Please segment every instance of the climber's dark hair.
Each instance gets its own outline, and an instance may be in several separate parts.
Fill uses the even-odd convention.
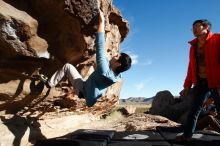
[[[131,67],[131,63],[132,63],[131,57],[127,54],[125,53],[121,53],[119,59],[117,60],[121,65],[118,67],[117,67],[115,71],[117,71],[114,73],[118,74],[127,70]]]
[[[199,20],[195,20],[193,23],[193,26],[198,23],[202,24],[204,26],[208,26],[210,31],[212,26],[211,22],[206,19],[197,19]]]

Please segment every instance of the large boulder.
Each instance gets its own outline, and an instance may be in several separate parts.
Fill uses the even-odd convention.
[[[153,102],[152,103],[152,108],[150,110],[151,113],[153,114],[162,113],[160,114],[164,113],[165,109],[167,109],[169,106],[174,104],[175,103],[174,96],[168,91],[161,91],[159,92],[158,92],[154,98]]]
[[[171,120],[182,123],[182,125],[185,121],[187,117],[187,115],[190,109],[193,97],[192,92],[191,90],[190,93],[190,94],[185,97],[175,97],[168,91],[159,91],[154,98],[153,103],[152,101],[152,106],[149,111],[150,114],[159,115],[169,118]]]

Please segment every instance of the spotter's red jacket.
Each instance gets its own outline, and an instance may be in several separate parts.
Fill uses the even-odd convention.
[[[213,88],[220,87],[220,34],[214,34],[211,32],[209,32],[205,43],[203,47],[205,56],[206,70],[207,79],[209,88]],[[197,84],[197,76],[196,74],[197,70],[196,66],[195,49],[196,49],[195,46],[198,41],[198,40],[196,37],[195,39],[189,42],[189,44],[192,46],[190,47],[189,62],[188,69],[186,78],[184,83],[184,87],[190,87]]]

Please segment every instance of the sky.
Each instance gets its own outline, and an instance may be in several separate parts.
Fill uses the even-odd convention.
[[[158,91],[168,90],[175,96],[179,96],[179,92],[183,89],[183,85],[187,71],[189,54],[189,47],[188,41],[192,40],[194,37],[192,33],[192,23],[198,19],[208,19],[212,24],[212,32],[220,32],[220,0],[113,0],[113,5],[117,7],[122,14],[123,18],[129,22],[129,34],[121,44],[120,46],[121,52],[125,52],[131,55],[133,62],[131,69],[122,74],[124,81],[120,96],[121,99],[125,99],[131,97],[145,97],[147,98],[155,96]]]

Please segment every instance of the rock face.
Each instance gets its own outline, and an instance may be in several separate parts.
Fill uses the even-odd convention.
[[[37,33],[38,23],[36,20],[26,13],[22,11],[20,11],[6,3],[2,1],[0,1],[0,34],[1,32],[0,39],[1,48],[0,49],[1,53],[1,57],[12,57],[18,55],[30,56],[33,57],[40,56],[44,53],[47,53],[47,48],[48,46],[46,41],[38,36]]]
[[[42,1],[36,0],[1,0],[0,3],[0,64],[0,110],[9,113],[15,113],[32,110],[39,110],[46,107],[55,106],[54,102],[60,106],[61,99],[71,104],[63,104],[63,108],[68,108],[77,109],[79,99],[75,97],[74,92],[70,92],[71,87],[65,82],[61,83],[56,89],[48,90],[41,82],[34,80],[33,75],[40,73],[50,76],[57,69],[67,62],[75,65],[85,79],[91,74],[95,67],[95,48],[94,43],[98,17],[98,10],[99,6],[103,10],[106,21],[106,50],[109,60],[117,51],[118,53],[120,44],[128,34],[129,27],[127,21],[123,19],[119,11],[112,4],[112,0],[92,0],[88,1],[84,0],[46,0]],[[100,100],[99,104],[103,107],[110,107],[118,103],[118,98],[122,82],[113,86],[108,89],[105,96]],[[83,99],[80,108],[88,110],[84,105]],[[110,102],[103,102],[105,101],[112,101]]]
[[[171,120],[184,124],[188,112],[190,108],[193,97],[192,92],[187,96],[185,97],[175,97],[168,91],[159,91],[154,98],[153,103],[152,101],[152,106],[149,111],[150,114],[159,115],[169,118]]]

